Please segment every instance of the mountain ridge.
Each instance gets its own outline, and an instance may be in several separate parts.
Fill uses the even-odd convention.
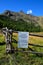
[[[19,21],[23,22],[24,25],[25,22],[31,24],[31,26],[34,25],[37,29],[37,26],[40,26],[43,30],[43,17],[34,16],[30,14],[26,14],[22,11],[18,12],[14,12],[9,10],[5,10],[7,11],[3,11],[5,12],[1,14],[0,17],[4,18],[8,17],[9,21],[11,19],[13,21],[16,21],[21,22]],[[14,23],[15,23],[16,22],[14,22]]]
[[[20,12],[13,12],[13,11],[9,11],[9,10],[7,10],[4,12],[4,15],[9,16],[10,18],[14,20],[23,19],[24,21],[29,22],[29,21],[37,22],[40,26],[41,26],[42,24],[40,25],[40,22],[42,22],[40,21],[40,18],[43,19],[43,17],[38,17],[38,16],[35,16],[30,14],[26,14],[23,11],[20,11]],[[40,22],[39,22],[40,21]]]

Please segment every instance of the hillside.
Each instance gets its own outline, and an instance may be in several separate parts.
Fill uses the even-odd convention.
[[[5,42],[5,38],[4,38],[3,34],[0,34],[0,65],[43,65],[43,53],[42,55],[38,54],[27,53],[23,52],[14,51],[14,53],[12,54],[6,54],[6,44],[3,42]],[[12,44],[14,48],[15,49],[20,50],[31,51],[31,49],[35,51],[33,52],[43,52],[43,47],[30,46],[29,44],[29,47],[26,49],[22,49],[18,48],[18,47],[17,43],[13,41]],[[29,36],[29,43],[35,44],[43,46],[43,38],[33,36]],[[17,40],[18,38],[18,34],[17,33],[13,33],[13,40],[19,41]],[[43,32],[41,33],[35,33],[38,34],[43,34]]]
[[[0,28],[6,27],[7,26],[9,28],[16,29],[14,30],[27,31],[34,32],[37,31],[35,32],[39,31],[37,32],[42,31],[43,31],[43,17],[39,17],[28,14],[26,14],[22,11],[18,12],[14,12],[8,10],[4,11],[1,15],[0,13]]]

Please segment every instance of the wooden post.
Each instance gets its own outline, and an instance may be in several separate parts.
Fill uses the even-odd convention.
[[[10,38],[9,36],[9,41],[11,48],[11,53],[15,52],[14,51],[14,48],[12,44],[12,30],[9,30],[9,34]]]
[[[11,51],[11,44],[9,43],[12,43],[8,41],[10,41],[10,37],[8,28],[6,27],[7,28],[3,28],[3,32],[5,36],[6,48],[6,53],[12,52]]]
[[[6,28],[3,28],[3,32],[5,36],[6,48],[6,53],[10,53],[9,52],[11,53],[14,52],[14,49],[12,45],[12,30],[8,30],[7,26]]]
[[[8,35],[9,31],[6,26],[6,32],[5,30],[6,34],[5,36],[6,38],[5,37],[6,45],[6,53],[12,52],[11,51],[11,46],[9,42],[10,38],[9,40],[9,33]]]

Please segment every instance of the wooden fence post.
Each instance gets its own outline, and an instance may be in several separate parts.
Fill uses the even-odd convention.
[[[9,41],[11,48],[11,53],[15,52],[14,51],[14,48],[12,44],[12,30],[9,30]]]
[[[10,53],[9,52],[11,53],[13,49],[12,44],[12,30],[8,30],[7,26],[6,28],[3,28],[3,32],[5,36],[6,48],[6,53]]]

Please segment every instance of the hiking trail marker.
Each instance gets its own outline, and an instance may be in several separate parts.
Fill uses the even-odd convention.
[[[29,36],[29,32],[18,32],[18,48],[28,48],[28,42],[29,38],[28,40]]]

